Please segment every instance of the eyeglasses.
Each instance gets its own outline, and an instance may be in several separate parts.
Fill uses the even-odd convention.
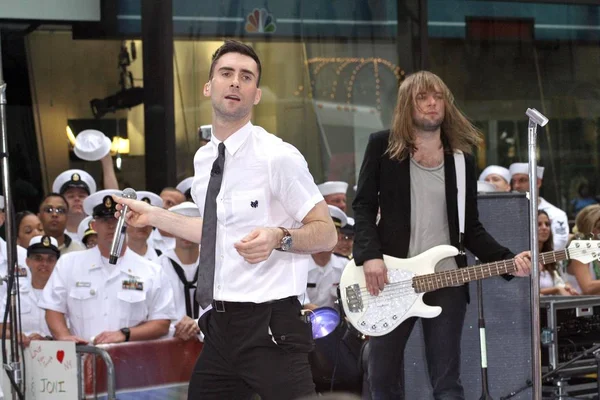
[[[66,208],[62,207],[56,207],[56,208],[48,206],[48,207],[43,208],[43,212],[47,214],[51,214],[55,213],[59,215],[66,214],[67,211]]]

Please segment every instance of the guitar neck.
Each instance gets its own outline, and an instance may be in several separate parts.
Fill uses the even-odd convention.
[[[433,291],[442,288],[461,285],[468,282],[515,272],[517,268],[514,259],[500,261],[446,271],[423,275],[413,277],[413,286],[416,292],[420,293]],[[564,260],[569,259],[568,250],[555,251],[543,253],[539,255],[539,260],[543,265]]]

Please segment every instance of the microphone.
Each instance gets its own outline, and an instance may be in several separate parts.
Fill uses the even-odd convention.
[[[533,109],[529,108],[526,110],[526,114],[529,118],[531,120],[540,126],[545,126],[548,122],[548,118],[546,117],[537,110],[534,107]]]
[[[128,206],[122,205],[123,207],[120,212],[117,225],[111,246],[110,252],[109,263],[115,265],[121,253],[122,248],[125,238],[126,229],[125,216],[128,211]],[[127,188],[123,190],[121,197],[131,199],[137,199],[137,195],[135,191],[131,188]]]

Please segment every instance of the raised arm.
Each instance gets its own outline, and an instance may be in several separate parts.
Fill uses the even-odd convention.
[[[135,227],[139,227],[152,226],[167,232],[173,235],[195,243],[200,243],[202,228],[202,218],[196,217],[190,217],[171,212],[162,208],[149,205],[148,203],[141,201],[122,198],[117,196],[113,196],[114,200],[118,203],[117,208],[119,210],[115,215],[118,219],[122,204],[126,204],[129,208],[126,218],[128,224]]]
[[[107,155],[100,160],[102,165],[104,189],[112,189],[119,190],[118,182],[114,168],[112,158],[109,151]]]

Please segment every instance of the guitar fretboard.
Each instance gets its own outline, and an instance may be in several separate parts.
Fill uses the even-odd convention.
[[[510,259],[452,270],[417,276],[413,278],[413,286],[416,292],[421,293],[428,292],[447,287],[454,286],[481,279],[515,272],[517,268],[514,259]],[[568,249],[564,250],[543,253],[539,255],[539,259],[542,264],[547,264],[564,260],[569,259]]]

